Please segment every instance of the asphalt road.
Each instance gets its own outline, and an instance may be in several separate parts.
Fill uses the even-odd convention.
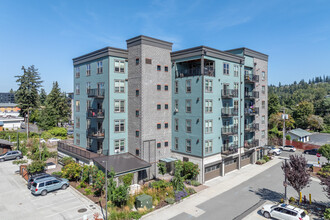
[[[206,212],[205,213],[196,218],[186,213],[178,215],[172,219],[182,220],[187,219],[205,219],[209,220],[214,219],[241,219],[259,207],[265,200],[278,202],[282,197],[283,199],[284,189],[283,185],[284,177],[281,167],[281,162],[265,171],[243,183],[198,206],[196,207]],[[302,192],[308,199],[308,194],[311,193],[313,201],[321,202],[330,204],[323,191],[321,186],[318,181],[312,181],[309,187],[304,189]],[[288,187],[288,197],[295,196],[293,197],[298,197],[297,193],[290,187]],[[317,161],[316,156],[306,155],[306,158],[310,161]],[[293,153],[283,152],[281,156],[286,157]],[[295,154],[300,154],[300,152],[296,152]],[[195,199],[199,199],[197,195]]]

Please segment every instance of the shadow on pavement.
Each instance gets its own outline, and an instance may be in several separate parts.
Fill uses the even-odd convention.
[[[258,191],[254,191],[256,195],[258,195],[262,201],[263,200],[275,202],[278,202],[282,199],[280,198],[284,198],[284,195],[281,193],[276,192],[268,189],[263,188],[261,189],[256,190]]]

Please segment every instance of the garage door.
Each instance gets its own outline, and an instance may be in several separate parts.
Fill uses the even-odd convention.
[[[230,159],[232,160],[225,161],[225,174],[232,171],[237,169],[238,165],[238,158],[234,158],[236,159]]]
[[[209,166],[205,168],[205,172],[204,177],[205,181],[207,181],[216,177],[220,176],[221,174],[221,165],[220,163],[218,164],[214,164],[216,165]]]
[[[252,159],[252,154],[245,154],[247,155],[243,155],[241,159],[243,159],[241,161],[242,167],[247,165],[251,163]]]

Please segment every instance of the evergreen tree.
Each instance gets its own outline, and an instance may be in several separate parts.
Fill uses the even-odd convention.
[[[47,95],[44,89],[42,88],[41,87],[40,93],[39,97],[40,95],[40,104],[43,106],[45,103],[47,96]]]
[[[271,94],[270,96],[269,94],[268,101],[268,115],[274,114],[278,113],[280,109],[280,105],[279,98],[277,95],[273,94]]]

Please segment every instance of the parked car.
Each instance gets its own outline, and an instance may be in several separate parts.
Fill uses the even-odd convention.
[[[73,135],[74,133],[74,131],[72,130],[68,130],[67,133],[67,135]]]
[[[266,218],[274,218],[284,220],[308,220],[310,219],[308,215],[306,215],[305,211],[302,209],[300,209],[290,205],[284,204],[275,205],[267,204],[268,205],[264,205],[261,210],[262,215]]]
[[[286,145],[279,148],[283,151],[285,151],[283,150],[288,151],[295,152],[296,150],[296,148],[294,146],[290,145]]]
[[[279,156],[281,153],[282,152],[281,149],[275,148],[277,147],[272,147],[269,151],[268,153],[271,154]]]
[[[40,143],[46,143],[46,142],[42,137],[40,140]]]
[[[28,189],[30,189],[32,184],[36,181],[39,180],[44,179],[50,177],[51,177],[51,175],[46,173],[40,173],[38,174],[33,175],[28,179],[28,183],[27,185]]]
[[[61,140],[57,138],[51,138],[47,141],[50,143],[55,143]]]
[[[52,177],[48,177],[43,179],[37,180],[31,185],[31,193],[35,195],[40,195],[45,196],[49,192],[60,189],[64,190],[69,186],[69,182],[67,179],[61,178]]]
[[[16,159],[20,159],[24,157],[23,156],[21,152],[17,150],[15,151],[9,151],[5,153],[0,155],[0,162],[2,162],[6,160]]]
[[[315,149],[306,150],[302,153],[306,154],[315,155],[318,153],[318,149],[316,147]]]

